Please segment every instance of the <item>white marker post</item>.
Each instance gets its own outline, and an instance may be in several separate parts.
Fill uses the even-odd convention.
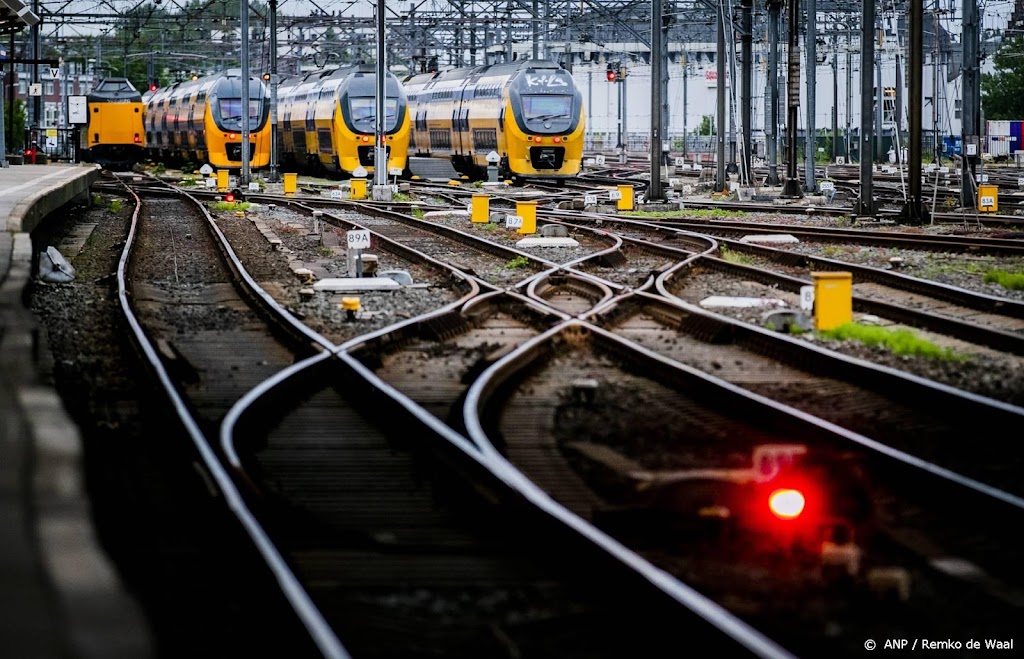
[[[370,247],[371,241],[369,230],[351,230],[346,233],[348,249],[356,251],[356,278],[362,278],[362,250]]]
[[[808,285],[800,287],[800,305],[802,310],[809,313],[813,311],[814,306],[815,290],[813,285]]]

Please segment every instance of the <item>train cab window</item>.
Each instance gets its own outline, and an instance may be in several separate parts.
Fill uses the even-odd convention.
[[[357,129],[368,131],[373,129],[376,119],[376,99],[372,96],[365,96],[361,97],[349,96],[350,115]],[[385,100],[385,130],[390,130],[394,128],[397,120],[398,104],[398,98],[388,97]]]
[[[524,120],[542,122],[554,119],[567,119],[571,117],[572,96],[566,95],[523,95],[522,99]]]

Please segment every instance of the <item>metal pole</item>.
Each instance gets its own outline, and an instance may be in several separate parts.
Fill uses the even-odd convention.
[[[689,72],[686,54],[684,51],[683,56],[683,78],[682,82],[683,100],[683,115],[682,119],[683,125],[683,132],[682,155],[684,159],[687,155],[687,147],[688,141],[687,124],[688,102],[688,74]]]
[[[902,159],[899,146],[903,143],[902,122],[903,91],[902,86],[902,76],[901,71],[902,61],[898,52],[895,56],[895,98],[894,135],[900,138],[895,140],[896,156],[897,163],[902,163]]]
[[[975,178],[980,148],[980,92],[979,57],[980,15],[977,0],[964,0],[963,7],[962,39],[963,44],[962,133],[962,151],[961,206],[967,209],[976,208],[975,187]],[[970,155],[971,146],[976,151]]]
[[[923,37],[923,0],[910,0],[908,20],[909,26],[910,69],[909,74],[909,151],[908,160],[909,198],[904,211],[904,217],[908,222],[917,223],[923,221],[921,168],[922,132]]]
[[[876,85],[876,100],[874,109],[875,113],[876,133],[876,142],[875,159],[883,159],[884,146],[883,142],[884,136],[884,121],[883,110],[885,101],[882,75],[881,56],[881,52],[876,52],[874,62],[877,80]]]
[[[508,0],[506,13],[507,21],[506,46],[506,62],[512,62],[514,53],[513,52],[512,26],[512,1]]]
[[[270,111],[271,135],[269,178],[270,182],[279,182],[278,126],[277,106],[278,102],[277,35],[277,6],[278,0],[270,0],[270,71],[271,75],[270,84],[271,88]]]
[[[768,94],[769,105],[765,123],[769,174],[768,183],[773,186],[778,184],[778,148],[779,104],[779,83],[778,78],[779,56],[779,30],[780,14],[783,4],[782,0],[769,0],[768,7],[769,12],[768,33],[768,83],[769,87]]]
[[[803,198],[803,192],[797,173],[797,137],[800,94],[800,63],[799,40],[799,0],[789,0],[787,19],[788,41],[787,115],[786,139],[787,145],[787,178],[781,196],[788,198]]]
[[[8,142],[5,130],[0,130],[0,168],[4,168],[8,167],[8,163],[6,156],[8,149]],[[5,92],[2,83],[0,79],[0,126],[6,123],[9,127],[9,123],[4,121],[5,117]],[[13,79],[13,65],[10,65],[3,70],[9,73]],[[11,106],[11,110],[8,114],[12,115],[14,107],[13,100],[13,96],[11,96],[12,100]],[[13,48],[10,52],[10,58],[14,58]]]
[[[725,64],[726,57],[725,40],[725,19],[724,0],[719,0],[718,7],[717,78],[716,82],[717,102],[717,121],[716,125],[717,145],[717,168],[716,183],[718,190],[724,190],[726,181],[725,162],[726,153],[725,148],[726,99],[725,88],[726,69]]]
[[[861,81],[860,146],[859,150],[860,164],[860,197],[857,211],[860,216],[874,216],[872,175],[873,167],[873,109],[872,72],[874,57],[875,0],[868,0],[863,3],[861,33]]]
[[[806,20],[805,43],[807,76],[806,85],[806,121],[805,144],[805,192],[811,192],[815,191],[815,160],[817,151],[816,106],[816,79],[817,57],[816,28],[816,0],[806,0]]]
[[[538,0],[532,0],[532,19],[531,23],[532,29],[532,59],[536,60],[539,59],[539,7]]]
[[[844,135],[846,160],[848,164],[852,164],[851,133],[852,111],[852,30],[848,22],[847,27],[846,56],[845,103],[845,128]]]
[[[621,88],[622,108],[622,136],[623,150],[621,156],[623,162],[625,162],[626,154],[629,150],[628,135],[628,104],[627,81],[624,77],[618,84]]]
[[[376,19],[377,33],[376,102],[376,152],[374,162],[374,181],[377,186],[387,186],[388,177],[388,170],[386,118],[386,78],[388,69],[386,63],[385,22],[385,0],[377,0],[377,15]]]
[[[39,22],[31,27],[32,45],[32,58],[38,60],[41,56],[40,39],[43,17],[40,11],[40,0],[33,0],[33,11],[39,18]],[[32,115],[31,126],[39,128],[41,122],[42,108],[41,104],[42,96],[35,96],[32,101]],[[32,82],[36,84],[40,84],[39,65],[37,61],[33,65],[33,71]]]
[[[737,128],[735,87],[738,77],[736,70],[735,49],[736,26],[730,15],[727,33],[729,40],[729,55],[728,59],[729,71],[727,79],[730,87],[727,91],[728,99],[728,113],[729,165],[735,168],[737,159],[736,128]]]
[[[248,0],[243,0],[240,5],[241,51],[240,55],[241,65],[241,127],[241,166],[240,185],[244,187],[248,185],[250,177],[250,143],[249,108],[250,100],[249,85],[250,73],[249,69],[248,34],[248,17],[249,7]]]
[[[833,51],[832,61],[833,77],[833,97],[832,120],[832,147],[831,160],[834,164],[837,159],[839,150],[838,121],[838,53]]]
[[[933,159],[936,164],[941,162],[940,140],[939,135],[938,121],[939,101],[938,87],[939,73],[939,39],[938,35],[939,29],[938,0],[935,0],[935,8],[933,14],[932,86],[932,122],[933,144]]]
[[[753,66],[752,43],[752,18],[753,0],[742,0],[741,11],[741,51],[742,61],[741,84],[741,112],[742,134],[741,165],[741,181],[748,186],[752,180],[751,160],[752,138],[752,72]]]
[[[661,176],[661,143],[664,138],[662,128],[662,79],[663,75],[662,46],[662,0],[652,0],[651,35],[651,45],[650,58],[652,77],[650,160],[651,168],[650,186],[648,192],[647,200],[660,200],[664,199]]]
[[[10,99],[11,111],[7,113],[7,123],[6,144],[4,149],[0,149],[0,157],[3,157],[7,149],[13,145],[14,138],[13,131],[13,118],[15,102],[14,83],[14,78],[15,68],[13,64],[10,66],[7,98]],[[11,58],[13,58],[15,45],[14,32],[12,32],[10,36],[9,52]],[[1,108],[3,103],[0,103]]]
[[[616,147],[621,154],[624,150],[623,135],[623,88],[621,83],[613,83],[617,92],[617,133],[617,143]]]

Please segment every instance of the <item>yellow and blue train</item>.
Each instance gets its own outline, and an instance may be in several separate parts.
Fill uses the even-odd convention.
[[[509,63],[411,75],[404,80],[412,121],[411,155],[449,159],[457,171],[475,179],[484,178],[490,152],[498,154],[499,175],[517,181],[551,179],[561,182],[578,174],[582,165],[585,123],[582,95],[570,73],[553,62],[525,59]]]
[[[86,162],[94,162],[107,169],[114,170],[129,170],[145,156],[145,142],[143,122],[144,106],[141,93],[126,78],[108,77],[99,81],[95,89],[87,95],[86,106],[88,117],[87,125],[79,132],[79,146],[81,158]]]
[[[240,169],[242,165],[242,141],[243,117],[247,117],[249,136],[249,167],[255,170],[269,165],[271,135],[269,119],[270,101],[269,89],[261,80],[251,77],[248,83],[249,109],[242,108],[242,82],[240,69],[229,70],[194,80],[179,82],[144,94],[147,154],[155,161],[172,163],[190,161],[209,164],[215,168]]]
[[[330,70],[283,78],[278,87],[279,150],[283,168],[306,168],[348,176],[360,166],[368,172],[374,172],[376,121],[376,71],[374,65],[354,64]],[[410,136],[410,123],[406,95],[397,78],[389,72],[385,84],[385,117],[384,128],[388,170],[407,171],[407,154]]]

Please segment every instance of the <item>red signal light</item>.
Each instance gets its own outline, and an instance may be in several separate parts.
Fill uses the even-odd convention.
[[[615,82],[617,76],[615,70],[609,67],[606,74],[607,81],[611,82]]]
[[[157,85],[151,83],[149,86],[149,91],[151,91],[152,92],[157,90]]]
[[[800,516],[803,512],[806,505],[806,501],[804,495],[799,490],[791,489],[777,489],[771,493],[768,500],[769,510],[777,517],[781,519],[788,520],[794,519]]]
[[[229,203],[231,203],[235,201],[235,195],[231,193],[227,193],[225,196],[225,201]]]

